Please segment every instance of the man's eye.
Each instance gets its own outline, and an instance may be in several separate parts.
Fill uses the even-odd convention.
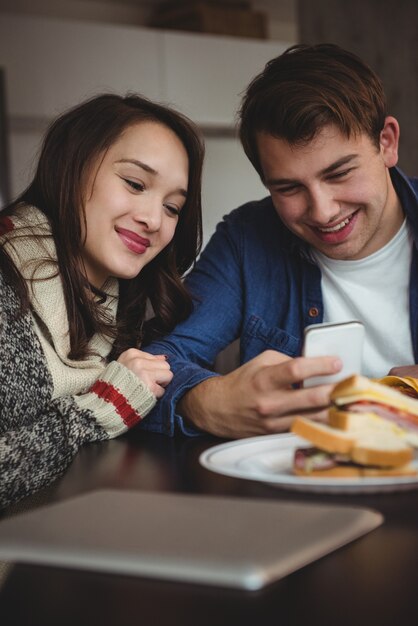
[[[133,190],[138,191],[144,191],[145,188],[143,184],[139,182],[134,181],[124,178],[126,179],[123,179]]]
[[[329,177],[330,180],[339,179],[343,178],[349,174],[352,170],[350,169],[342,171],[341,171],[334,173],[331,175]]]
[[[292,186],[280,187],[275,189],[274,191],[279,194],[284,195],[290,195],[294,193],[299,189],[299,185],[290,185]]]

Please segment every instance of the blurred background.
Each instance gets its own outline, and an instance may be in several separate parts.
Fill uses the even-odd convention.
[[[59,112],[101,91],[136,92],[173,106],[190,116],[204,131],[207,149],[203,186],[204,236],[206,241],[223,215],[245,201],[262,197],[267,194],[243,153],[235,134],[235,121],[241,93],[266,62],[294,43],[335,42],[362,56],[382,77],[388,97],[390,113],[397,117],[401,125],[400,165],[410,176],[418,173],[418,1],[414,0],[257,0],[250,2],[235,0],[178,1],[140,0],[0,0],[0,201],[4,203],[23,189],[29,180],[41,137],[47,125]]]

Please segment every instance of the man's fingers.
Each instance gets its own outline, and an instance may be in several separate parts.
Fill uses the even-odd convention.
[[[292,358],[278,351],[274,350],[266,350],[260,354],[252,359],[252,363],[258,366],[262,366],[266,367],[271,366],[278,365],[285,362],[293,360]]]
[[[289,431],[294,421],[298,417],[308,417],[316,421],[326,422],[328,418],[328,410],[321,411],[304,411],[292,416],[273,417],[262,420],[264,432],[266,434],[274,434]]]
[[[259,414],[269,416],[276,416],[292,414],[305,410],[316,411],[328,406],[330,403],[330,395],[334,385],[322,385],[317,387],[294,389],[273,391],[261,397],[259,401],[262,408]]]
[[[285,389],[290,387],[314,376],[328,375],[338,373],[342,366],[341,360],[337,357],[330,356],[328,357],[318,357],[310,358],[300,357],[288,360],[279,364],[269,366],[259,370],[255,376],[255,383],[260,390],[266,391],[277,388]]]

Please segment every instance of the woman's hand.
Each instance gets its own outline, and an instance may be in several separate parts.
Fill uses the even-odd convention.
[[[130,348],[122,353],[117,360],[120,363],[130,370],[140,379],[144,382],[155,396],[159,399],[164,393],[164,389],[170,382],[173,376],[168,363],[164,355],[153,355],[134,348]]]

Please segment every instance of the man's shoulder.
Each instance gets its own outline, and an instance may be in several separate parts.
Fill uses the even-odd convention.
[[[403,195],[401,191],[406,191],[414,200],[418,200],[418,176],[409,176],[402,171],[399,167],[391,168],[390,172],[393,184],[398,195]],[[411,190],[413,195],[410,194]]]
[[[270,196],[268,196],[259,200],[251,201],[244,204],[233,210],[228,214],[224,216],[223,220],[217,225],[217,233],[227,233],[229,238],[239,240],[241,243],[246,242],[251,245],[258,243],[271,249],[272,245],[274,249],[287,250],[298,244],[297,238],[289,231],[278,215],[275,209]]]
[[[253,228],[264,231],[269,230],[273,227],[276,229],[281,229],[283,225],[274,207],[270,195],[259,200],[251,201],[244,204],[233,210],[228,214],[224,216],[224,220],[229,226],[239,228]]]
[[[242,219],[253,219],[257,211],[258,215],[260,211],[275,214],[275,210],[272,201],[271,196],[267,196],[261,199],[249,201],[241,205],[235,209],[224,217],[229,219],[229,218],[241,220]]]
[[[414,176],[412,177],[408,177],[408,180],[412,188],[414,189],[415,193],[417,196],[418,198],[418,176]]]

